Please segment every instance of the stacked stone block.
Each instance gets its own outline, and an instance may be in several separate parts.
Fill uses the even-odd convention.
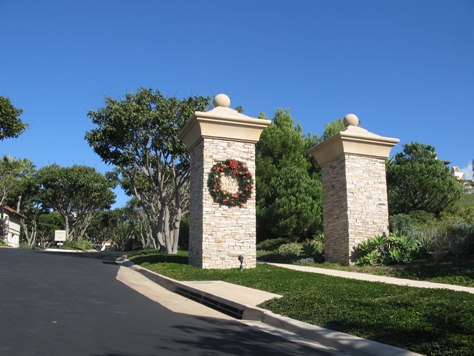
[[[255,180],[255,144],[214,139],[205,139],[196,146],[191,155],[191,184],[190,217],[190,247],[189,264],[202,268],[228,269],[240,267],[239,255],[244,255],[244,268],[252,268],[256,266],[256,216],[255,193],[243,207],[228,206],[214,202],[210,194],[207,184],[209,173],[216,162],[232,159],[246,163]],[[193,187],[200,187],[198,190]]]
[[[371,238],[377,235],[388,234],[388,204],[385,167],[385,162],[391,149],[399,140],[373,134],[362,128],[358,127],[358,118],[352,114],[348,114],[344,119],[346,128],[322,143],[311,148],[307,151],[315,157],[322,168],[323,198],[323,220],[325,241],[324,245],[325,257],[327,261],[346,265],[355,263],[358,256],[357,247],[361,241]]]
[[[360,242],[375,235],[388,234],[388,214],[385,166],[385,159],[347,154],[333,161],[322,167],[323,199],[325,246],[325,256],[327,260],[343,264],[354,263],[357,258],[356,248]]]

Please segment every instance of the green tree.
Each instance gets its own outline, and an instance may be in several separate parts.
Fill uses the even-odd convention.
[[[61,216],[58,212],[52,211],[54,212],[42,212],[38,215],[36,224],[37,228],[37,234],[36,239],[39,240],[40,244],[42,248],[46,248],[54,240],[54,236],[55,230],[61,230],[64,226],[64,222]],[[29,221],[31,221],[30,215],[27,215]]]
[[[21,194],[23,187],[24,180],[34,172],[35,168],[34,164],[27,159],[19,159],[7,156],[5,156],[0,161],[0,207],[7,203],[10,204],[12,208],[16,208],[18,196]]]
[[[52,221],[61,216],[57,213],[51,213],[47,210],[43,209],[39,200],[39,196],[40,186],[36,177],[36,167],[31,161],[25,159],[16,161],[17,166],[20,167],[21,174],[18,175],[15,181],[15,187],[11,194],[9,194],[5,202],[9,207],[13,207],[27,217],[20,219],[22,240],[31,246],[35,245],[38,237],[42,247],[45,247],[46,243],[51,240],[54,235],[54,229],[60,229],[62,222],[54,225],[55,228],[51,231]]]
[[[152,246],[156,249],[157,248],[156,241],[153,237],[152,227],[151,229],[150,221],[147,216],[145,210],[141,206],[141,205],[136,198],[132,198],[126,205],[126,212],[130,219],[132,225],[133,231],[133,237],[137,242],[137,244],[140,244],[142,249],[146,249]]]
[[[445,167],[444,163],[437,158],[434,146],[417,143],[403,144],[403,151],[397,154],[387,161],[387,180],[389,207],[390,214],[393,215],[402,213],[409,214],[418,210],[430,213],[437,214],[446,209],[453,207],[455,203],[459,200],[462,194],[462,190],[460,185],[455,178],[450,175],[449,168]]]
[[[96,215],[87,229],[87,234],[91,241],[99,242],[106,241],[114,241],[120,251],[124,251],[126,247],[131,245],[133,234],[133,227],[130,221],[130,217],[125,208],[118,208],[118,209],[103,211]]]
[[[7,138],[15,138],[19,136],[29,126],[22,122],[19,118],[23,111],[22,109],[16,108],[13,106],[9,98],[7,97],[0,96],[0,140],[3,140]]]
[[[323,140],[325,140],[338,133],[345,128],[344,124],[342,119],[339,118],[330,123],[325,124],[323,134]]]
[[[259,240],[277,237],[283,237],[294,240],[310,237],[321,228],[322,217],[321,213],[322,199],[322,188],[319,169],[313,158],[305,151],[319,141],[318,137],[310,134],[303,136],[301,124],[295,124],[288,110],[277,109],[271,125],[263,132],[257,145],[257,166],[256,170],[257,188],[257,232]]]
[[[177,134],[194,112],[205,110],[210,103],[210,97],[191,97],[180,100],[175,97],[166,98],[158,90],[140,88],[137,94],[128,94],[120,100],[106,97],[105,106],[95,111],[91,111],[87,114],[98,127],[86,133],[86,140],[103,161],[116,166],[114,173],[121,186],[128,195],[136,198],[148,218],[156,244],[165,247],[168,253],[177,253],[180,221],[188,209],[189,199],[188,185],[189,177],[189,158],[185,145],[177,138]]]
[[[71,167],[62,167],[55,164],[37,170],[36,176],[40,189],[38,198],[44,208],[48,209],[52,209],[60,213],[64,220],[67,238],[81,240],[93,217],[99,212],[109,208],[115,201],[115,195],[112,190],[116,186],[116,182],[111,181],[107,179],[93,168],[84,166],[75,165]]]

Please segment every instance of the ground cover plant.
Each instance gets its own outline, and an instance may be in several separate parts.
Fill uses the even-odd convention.
[[[68,240],[63,243],[62,247],[63,249],[82,250],[93,250],[93,247],[91,242],[87,240],[79,240],[81,241],[73,240]]]
[[[323,327],[343,332],[428,355],[471,355],[474,348],[474,295],[464,292],[415,288],[346,279],[310,273],[299,272],[260,263],[257,268],[244,270],[240,273],[239,269],[225,270],[206,270],[193,267],[187,264],[187,256],[185,252],[167,256],[154,251],[138,253],[129,257],[133,262],[158,273],[177,280],[219,280],[284,295],[281,299],[267,301],[259,306],[275,313]]]
[[[264,251],[258,250],[257,254],[259,261],[266,262],[295,264],[321,268],[341,270],[351,272],[365,273],[393,277],[457,285],[469,287],[474,287],[474,254],[457,256],[451,255],[446,255],[442,259],[435,261],[430,255],[425,255],[417,258],[408,263],[402,263],[390,265],[383,265],[345,266],[336,263],[324,262],[317,262],[312,258],[307,258],[303,254],[295,255],[281,255],[276,251]]]

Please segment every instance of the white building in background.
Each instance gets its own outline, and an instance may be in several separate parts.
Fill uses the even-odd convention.
[[[26,216],[15,210],[5,205],[1,208],[0,217],[3,223],[2,236],[5,241],[6,241],[7,245],[15,248],[19,248],[20,244],[19,238],[20,234],[21,225],[20,220],[21,218],[26,219]]]
[[[456,179],[460,180],[464,180],[465,178],[465,177],[464,173],[460,170],[458,166],[453,166],[451,170],[451,175],[453,175]]]

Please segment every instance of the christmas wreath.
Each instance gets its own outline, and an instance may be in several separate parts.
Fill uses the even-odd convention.
[[[208,182],[210,193],[216,202],[229,206],[243,206],[251,196],[254,183],[252,176],[247,167],[246,164],[236,160],[227,159],[226,161],[221,161],[214,164],[209,175]],[[239,190],[236,192],[229,192],[222,189],[222,179],[221,181],[222,174],[233,176],[238,180]]]

